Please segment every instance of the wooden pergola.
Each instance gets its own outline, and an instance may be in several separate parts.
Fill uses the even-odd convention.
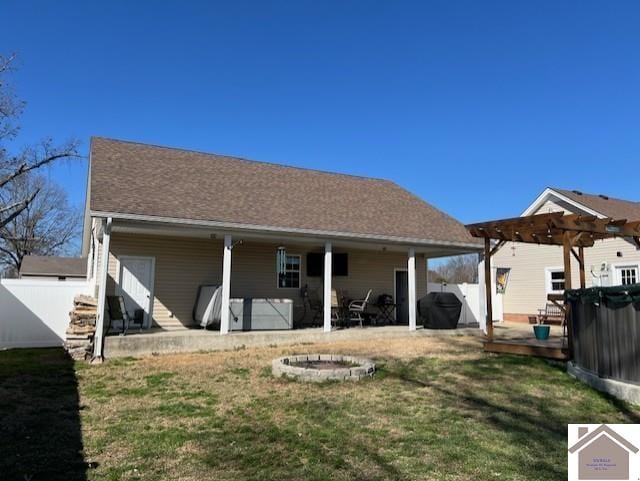
[[[493,323],[491,269],[491,258],[506,242],[529,243],[543,245],[563,246],[565,289],[572,289],[571,256],[575,258],[579,264],[580,288],[586,287],[584,249],[593,246],[595,241],[618,237],[632,239],[640,248],[640,221],[630,222],[626,219],[603,218],[573,214],[566,215],[561,211],[471,224],[466,226],[473,237],[484,238],[484,271],[487,315],[486,320],[488,341],[493,341]],[[569,334],[568,339],[569,354],[572,350],[571,329],[571,316],[565,306],[564,310]],[[555,296],[551,301],[558,302],[562,296]]]

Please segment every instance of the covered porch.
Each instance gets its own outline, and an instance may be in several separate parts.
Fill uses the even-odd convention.
[[[95,286],[99,312],[97,332],[104,337],[94,344],[105,348],[98,355],[132,351],[151,352],[170,352],[176,345],[181,350],[232,348],[253,343],[312,342],[319,336],[361,336],[365,330],[376,336],[412,332],[418,329],[417,301],[427,293],[427,259],[478,251],[477,245],[390,239],[381,237],[368,239],[353,237],[222,228],[192,223],[188,225],[127,219],[95,219],[96,253],[93,257]],[[281,329],[263,330],[247,328],[233,308],[235,302],[248,299],[291,302],[292,312]],[[220,286],[221,295],[220,320],[213,330],[200,329],[193,315],[199,287],[204,285]],[[107,298],[113,295],[121,295],[126,305],[145,310],[142,329],[133,325],[126,336],[116,336],[118,329],[109,329]],[[349,300],[365,301],[362,323],[368,329],[341,329],[348,326],[360,326],[360,321],[349,309]],[[388,297],[387,306],[376,306],[381,297]],[[348,301],[337,301],[338,295]],[[214,339],[234,338],[228,341]]]

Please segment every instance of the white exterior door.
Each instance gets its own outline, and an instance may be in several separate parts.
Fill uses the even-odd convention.
[[[151,316],[155,259],[151,257],[144,257],[120,256],[119,280],[117,288],[118,295],[122,296],[129,316],[133,318],[135,309],[142,309],[144,312],[144,326],[149,328]]]

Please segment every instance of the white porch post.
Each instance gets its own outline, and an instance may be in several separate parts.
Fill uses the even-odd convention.
[[[324,269],[324,280],[323,303],[323,310],[324,332],[331,332],[331,312],[332,290],[332,246],[331,242],[325,242]]]
[[[408,264],[407,268],[408,274],[408,299],[409,307],[408,305],[409,321],[409,330],[413,331],[416,330],[416,272],[415,249],[410,247],[408,254]]]
[[[101,362],[103,357],[104,323],[106,294],[108,271],[108,267],[110,247],[110,238],[112,222],[112,218],[110,216],[106,221],[103,232],[102,251],[101,266],[99,284],[98,301],[96,321],[96,329],[94,337],[94,351],[92,361]]]
[[[94,231],[91,234],[91,238],[93,258],[91,285],[91,295],[94,296],[96,295],[96,291],[98,280],[98,269],[99,265],[98,252],[99,249],[97,236]],[[93,226],[93,220],[92,223]]]
[[[221,316],[220,335],[228,334],[229,330],[230,293],[231,272],[232,250],[233,247],[231,235],[225,235],[224,238],[223,265],[222,287],[221,310]]]

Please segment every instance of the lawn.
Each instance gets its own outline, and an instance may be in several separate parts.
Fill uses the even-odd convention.
[[[567,376],[561,364],[532,358],[482,354],[478,341],[470,338],[417,338],[400,340],[336,343],[329,347],[308,345],[118,360],[99,365],[73,364],[57,349],[0,352],[0,478],[4,480],[226,480],[418,480],[566,480],[566,423],[640,422],[640,411],[592,390]],[[270,359],[283,354],[316,351],[368,355],[376,359],[380,368],[374,378],[356,383],[304,384],[270,377]]]

